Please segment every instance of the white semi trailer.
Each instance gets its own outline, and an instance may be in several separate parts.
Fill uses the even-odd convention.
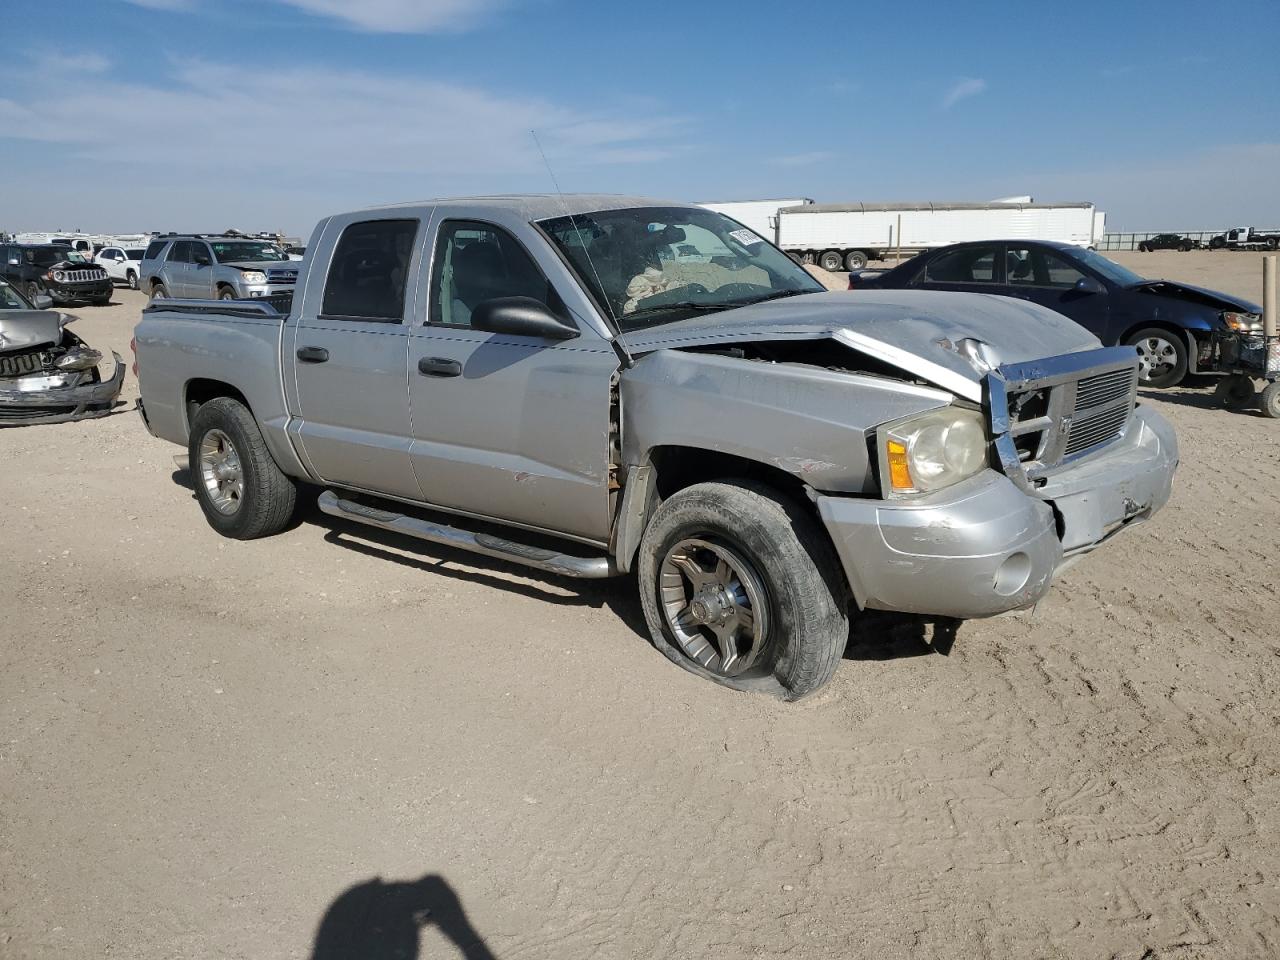
[[[863,269],[869,261],[899,251],[909,253],[958,242],[994,239],[1030,239],[1060,241],[1084,247],[1096,247],[1105,218],[1088,202],[1041,203],[1029,202],[952,203],[926,202],[889,204],[858,203],[848,204],[809,203],[778,209],[775,234],[770,238],[782,249],[803,263],[816,263],[830,271]]]
[[[697,205],[733,218],[766,239],[777,242],[777,216],[780,209],[812,204],[814,200],[806,198],[796,199],[774,199],[734,201],[701,202]]]

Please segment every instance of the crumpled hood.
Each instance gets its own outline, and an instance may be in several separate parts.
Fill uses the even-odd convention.
[[[0,310],[0,353],[11,352],[43,346],[53,346],[61,343],[63,326],[75,319],[53,311],[37,310]]]
[[[1150,294],[1200,304],[1216,310],[1261,314],[1262,309],[1258,304],[1217,291],[1168,280],[1150,280],[1133,289]]]
[[[1027,301],[985,294],[906,290],[869,290],[865,291],[816,293],[707,314],[624,334],[620,341],[634,355],[660,349],[771,340],[831,339],[976,402],[980,400],[983,373],[957,352],[953,345],[968,338],[989,344],[988,358],[995,364],[1016,363],[1099,348],[1102,344],[1095,336],[1060,313]]]

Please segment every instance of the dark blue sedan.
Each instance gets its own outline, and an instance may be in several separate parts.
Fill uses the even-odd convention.
[[[928,251],[886,272],[860,271],[850,274],[850,290],[918,288],[994,294],[1031,300],[1066,315],[1096,335],[1106,345],[1130,344],[1138,347],[1141,377],[1144,387],[1175,386],[1211,357],[1211,333],[1216,329],[1252,329],[1262,310],[1255,304],[1217,292],[1163,280],[1147,280],[1095,252],[1066,244],[1040,241],[1008,240],[955,244]]]

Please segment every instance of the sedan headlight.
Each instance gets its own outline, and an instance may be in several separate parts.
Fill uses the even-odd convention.
[[[265,273],[260,271],[242,271],[242,278],[247,283],[265,283],[267,278]]]
[[[1227,328],[1236,333],[1260,333],[1264,331],[1261,318],[1258,314],[1233,312],[1222,312],[1222,318]]]
[[[918,496],[947,487],[976,474],[988,465],[988,439],[982,414],[977,411],[953,407],[948,407],[879,428],[878,440],[882,485],[886,495],[900,497]]]

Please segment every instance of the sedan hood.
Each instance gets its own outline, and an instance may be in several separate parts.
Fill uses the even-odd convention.
[[[74,318],[53,311],[31,310],[2,310],[0,314],[0,353],[31,349],[36,347],[57,345],[62,341],[62,328]]]
[[[1216,291],[1167,280],[1149,280],[1131,289],[1156,296],[1198,304],[1221,311],[1261,314],[1262,308],[1255,303]]]
[[[990,295],[910,290],[870,290],[866,291],[816,293],[712,313],[624,334],[619,340],[634,355],[660,349],[778,340],[830,339],[975,402],[981,401],[981,382],[985,372],[960,354],[956,345],[967,338],[987,344],[984,354],[993,365],[1023,362],[1098,348],[1101,342],[1082,327],[1057,312],[1026,301]]]

